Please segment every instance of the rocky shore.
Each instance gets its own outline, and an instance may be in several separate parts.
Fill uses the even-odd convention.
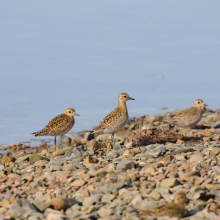
[[[137,118],[130,118],[129,122],[124,129],[115,135],[116,150],[112,149],[109,135],[104,134],[92,135],[84,131],[77,136],[72,135],[64,137],[54,153],[54,147],[41,142],[39,147],[32,148],[28,145],[17,144],[1,146],[3,150],[8,150],[7,154],[1,155],[0,174],[0,219],[57,220],[79,220],[83,219],[102,220],[138,220],[142,219],[138,214],[138,210],[147,210],[159,205],[172,202],[176,193],[184,192],[189,200],[186,206],[188,213],[183,219],[198,220],[206,219],[220,220],[220,110],[205,112],[202,119],[193,129],[189,129],[185,135],[186,131],[162,122],[164,118],[176,112],[171,112],[160,115],[151,115],[147,116],[141,115]],[[159,217],[160,220],[172,219],[169,217]],[[145,219],[156,219],[151,216]]]

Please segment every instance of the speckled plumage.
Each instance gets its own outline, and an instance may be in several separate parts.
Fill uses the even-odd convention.
[[[75,122],[74,115],[78,115],[73,108],[67,108],[64,113],[57,116],[51,120],[49,122],[43,129],[37,132],[34,132],[35,136],[55,136],[55,146],[56,144],[56,136],[62,136],[71,130]]]
[[[182,127],[188,128],[191,127],[196,124],[201,120],[203,112],[206,108],[207,107],[204,107],[208,105],[204,104],[203,100],[199,99],[198,99],[194,101],[193,106],[194,107],[188,108],[178,113],[173,117],[172,118],[165,121],[166,122],[170,123],[168,124],[176,125]]]
[[[131,99],[127,93],[121,93],[118,98],[118,106],[104,118],[102,122],[98,126],[91,130],[92,133],[101,132],[113,134],[111,135],[114,136],[114,133],[123,128],[126,124],[128,120],[128,113],[126,105],[126,101],[129,100],[134,100],[132,97]],[[113,148],[114,146],[114,139],[112,136],[113,144]]]
[[[151,216],[158,217],[165,216],[182,218],[186,214],[186,210],[184,206],[184,202],[185,203],[189,200],[185,197],[187,196],[183,193],[178,193],[175,195],[174,202],[172,203],[170,203],[158,206],[150,210],[141,210],[140,213],[140,217],[144,217]]]

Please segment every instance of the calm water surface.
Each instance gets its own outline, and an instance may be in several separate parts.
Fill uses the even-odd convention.
[[[76,123],[73,130],[78,131],[85,129],[90,129],[95,125],[108,113],[116,107],[118,95],[122,92],[126,92],[136,100],[127,102],[130,116],[137,116],[141,114],[159,114],[163,112],[157,108],[164,106],[172,110],[178,107],[182,109],[191,106],[195,98],[201,98],[213,109],[220,108],[219,95],[220,71],[220,2],[216,0],[211,2],[198,0],[192,1],[117,1],[76,1],[68,0],[64,2],[56,0],[46,1],[26,1],[0,1],[0,98],[1,102],[0,113],[0,145],[32,140],[32,132],[42,129],[50,119],[63,112],[67,108],[72,106],[81,117],[76,117]]]

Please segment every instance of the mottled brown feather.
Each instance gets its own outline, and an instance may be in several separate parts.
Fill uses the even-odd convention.
[[[35,136],[61,136],[70,131],[73,126],[75,121],[74,118],[72,118],[64,114],[60,114],[54,118],[41,130],[37,132]]]
[[[117,131],[123,128],[126,124],[128,120],[128,113],[126,105],[126,101],[130,99],[133,100],[133,99],[128,96],[129,95],[125,93],[121,93],[118,98],[118,106],[104,118],[102,122],[98,126],[91,130],[91,131],[95,133],[96,132],[102,131],[106,133],[112,133]],[[127,96],[126,97],[126,98],[123,97]]]
[[[64,113],[57,116],[51,120],[49,122],[43,129],[39,131],[34,133],[36,137],[37,136],[62,136],[68,132],[69,131],[70,131],[73,126],[75,122],[74,115],[79,115],[75,113],[75,109],[71,108],[67,108]]]
[[[206,104],[204,104],[203,100],[199,99],[198,99],[194,101],[193,106],[194,107],[188,108],[178,113],[170,119],[165,120],[165,122],[167,122],[173,125],[178,125],[176,126],[184,127],[188,128],[196,124],[201,120],[203,112],[206,108],[205,109]]]
[[[175,195],[175,198],[173,203],[170,203],[158,206],[150,210],[141,210],[140,212],[140,216],[142,217],[153,216],[158,217],[165,216],[183,218],[186,213],[186,211],[184,205],[187,201],[186,195],[183,193],[179,193]]]

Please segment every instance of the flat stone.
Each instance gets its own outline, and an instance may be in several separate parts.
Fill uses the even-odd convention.
[[[162,181],[160,185],[160,186],[167,187],[168,188],[173,187],[180,184],[180,182],[175,178],[169,178],[162,180]]]
[[[98,213],[100,217],[106,217],[112,215],[114,211],[113,209],[105,208],[100,208],[102,209],[98,210]]]
[[[119,153],[115,151],[111,152],[110,152],[106,155],[106,159],[110,159],[117,158],[119,155]]]
[[[196,175],[194,176],[200,176],[200,173],[197,171],[189,171],[191,172],[187,172],[183,174],[179,177],[181,182],[183,180],[187,181],[189,177]]]
[[[117,192],[117,190],[116,186],[115,186],[112,184],[106,184],[104,185],[99,189],[106,194],[111,194],[113,192]]]
[[[131,204],[135,207],[140,207],[140,205],[142,202],[143,201],[141,195],[139,194],[135,196],[133,200],[132,198]]]
[[[35,200],[31,203],[41,212],[45,212],[43,211],[50,207],[50,205],[38,200]]]
[[[36,154],[32,154],[30,155],[29,156],[29,162],[34,163],[40,160],[45,160],[50,161],[48,158],[40,156],[41,155]]]
[[[220,151],[220,148],[216,147],[212,148],[212,150],[210,151],[210,155],[218,155]]]
[[[102,197],[103,196],[99,194],[95,194],[97,195],[94,195],[90,197],[85,197],[83,201],[83,206],[87,206],[94,205],[99,202]]]
[[[87,182],[84,180],[76,180],[72,183],[71,184],[72,187],[77,187],[82,186]]]
[[[21,198],[22,199],[18,199],[13,203],[12,203],[9,209],[9,215],[14,218],[16,219],[17,218],[27,218],[27,217],[32,215],[35,212],[37,212],[37,210],[28,200]]]
[[[110,203],[115,197],[115,196],[111,194],[107,194],[103,196],[101,201],[106,203]]]
[[[204,161],[205,159],[204,160],[204,155],[202,153],[198,152],[199,153],[195,153],[191,155],[189,162],[191,163],[195,162],[199,163]]]
[[[130,169],[130,170],[134,168],[135,167],[134,162],[135,161],[130,160],[126,160],[122,162],[121,162],[118,164],[116,169],[123,170],[125,170]]]

